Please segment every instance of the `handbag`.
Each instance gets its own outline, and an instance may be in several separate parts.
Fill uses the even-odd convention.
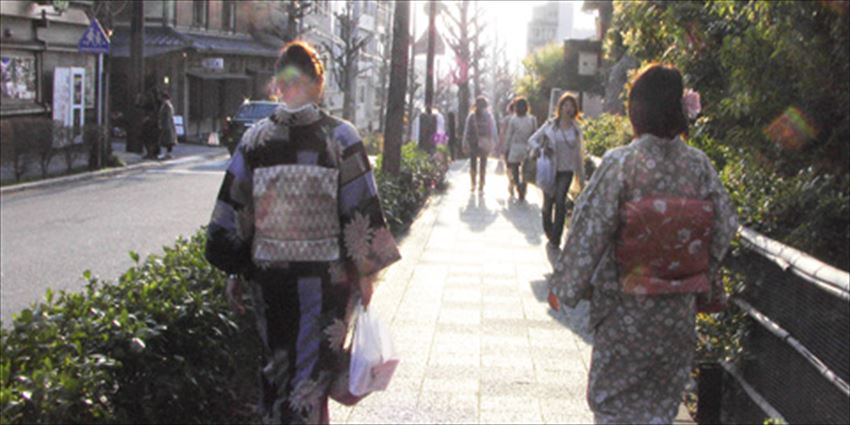
[[[349,371],[349,392],[355,396],[363,396],[375,391],[382,391],[386,389],[399,362],[393,347],[389,331],[385,323],[372,313],[364,309],[361,303],[356,306],[356,320],[351,352],[351,361]]]
[[[536,185],[544,191],[544,193],[549,194],[553,192],[555,180],[555,167],[551,157],[544,152],[536,159]]]

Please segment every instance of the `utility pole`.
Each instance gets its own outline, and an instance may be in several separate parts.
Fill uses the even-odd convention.
[[[432,112],[434,88],[434,64],[435,48],[436,28],[435,24],[436,20],[436,10],[437,4],[435,0],[429,0],[428,7],[429,21],[426,66],[425,97],[425,111],[420,117],[419,147],[427,152],[432,153],[435,148],[433,138],[436,127],[436,119]]]
[[[144,1],[134,1],[132,5],[130,52],[130,75],[128,87],[130,99],[134,100],[143,99],[145,90],[144,83]],[[128,112],[131,116],[126,117],[129,124],[126,146],[127,152],[142,153],[144,144],[142,137],[142,111],[140,102],[131,101]]]
[[[387,104],[387,111],[384,128],[386,128],[382,166],[382,171],[388,174],[397,176],[400,170],[402,138],[404,132],[403,121],[405,97],[406,93],[408,58],[407,52],[410,42],[409,26],[410,22],[410,3],[406,1],[395,2],[390,79]]]

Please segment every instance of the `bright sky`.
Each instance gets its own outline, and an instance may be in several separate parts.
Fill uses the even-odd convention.
[[[526,56],[527,35],[527,26],[532,17],[532,8],[548,2],[539,0],[531,1],[487,1],[470,2],[470,9],[477,4],[482,8],[489,19],[487,37],[491,40],[498,40],[499,44],[505,44],[507,55],[514,67],[521,67],[521,61]],[[573,7],[573,27],[577,29],[591,29],[595,27],[595,14],[581,11],[583,1],[571,1],[567,2]],[[425,11],[427,2],[423,0],[415,0],[411,6],[414,10],[417,38],[421,36],[427,27],[428,17]],[[441,20],[438,16],[437,23],[439,32]],[[444,4],[452,2],[444,0]]]

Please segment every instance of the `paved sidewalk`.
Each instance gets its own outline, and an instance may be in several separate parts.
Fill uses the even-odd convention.
[[[403,260],[387,270],[373,300],[374,309],[391,325],[395,345],[402,360],[387,392],[372,394],[352,409],[331,402],[331,422],[337,423],[592,423],[592,416],[585,402],[585,390],[592,343],[585,333],[587,305],[583,302],[569,317],[555,318],[546,301],[545,274],[551,271],[540,222],[541,198],[537,189],[530,186],[527,204],[508,201],[506,176],[494,174],[495,161],[491,161],[485,194],[470,193],[467,163],[455,163],[449,176],[451,185],[445,194],[434,198],[415,223],[402,245]]]

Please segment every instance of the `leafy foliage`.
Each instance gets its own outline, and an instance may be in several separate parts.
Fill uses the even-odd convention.
[[[566,86],[564,67],[564,56],[563,45],[556,42],[543,47],[526,57],[522,62],[526,72],[516,83],[517,95],[526,97],[530,106],[530,112],[536,116],[539,123],[543,123],[548,117],[549,99],[550,93],[553,88],[562,88]]]
[[[847,199],[850,195],[847,164],[850,160],[850,82],[849,37],[846,2],[670,2],[615,2],[612,26],[606,37],[606,50],[610,60],[626,52],[644,63],[658,61],[673,64],[683,71],[686,85],[701,93],[704,115],[696,123],[690,142],[704,150],[721,170],[744,224],[815,255],[827,262],[847,270],[850,260]]]
[[[385,216],[393,233],[397,234],[405,228],[413,219],[432,191],[443,188],[445,184],[445,176],[448,166],[448,153],[445,145],[440,145],[433,156],[417,148],[415,143],[406,143],[402,148],[400,172],[398,176],[394,176],[380,172],[382,156],[378,157],[375,169],[378,190]]]
[[[203,255],[205,233],[202,229],[190,239],[181,238],[160,257],[151,256],[142,263],[136,253],[130,253],[136,264],[114,284],[103,282],[85,272],[88,283],[82,293],[47,292],[44,302],[24,310],[14,318],[12,329],[0,329],[2,352],[0,403],[3,423],[45,423],[62,422],[85,423],[145,422],[158,423],[200,423],[215,418],[240,421],[236,382],[244,377],[237,373],[239,364],[256,364],[259,345],[254,339],[253,322],[230,314],[223,296],[224,275],[206,262]]]
[[[632,137],[632,131],[630,123],[626,117],[614,114],[602,114],[599,117],[585,121],[582,126],[583,138],[588,154],[599,157],[603,156],[605,152],[609,149],[628,144]]]

